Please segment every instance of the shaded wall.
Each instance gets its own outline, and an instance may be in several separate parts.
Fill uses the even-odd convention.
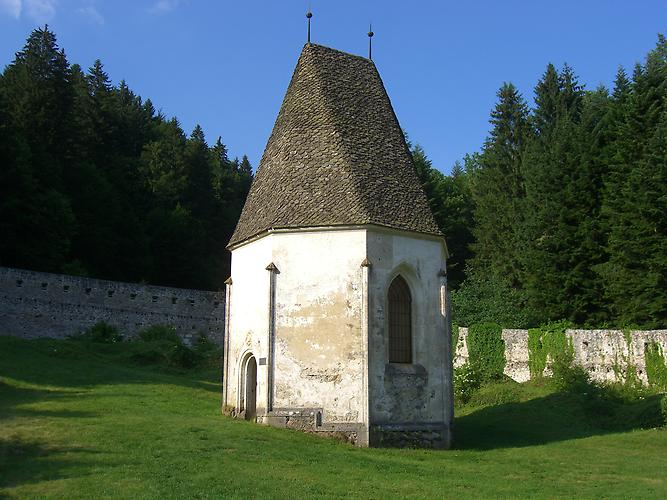
[[[11,335],[26,338],[50,337],[62,338],[82,332],[99,321],[105,321],[118,327],[123,334],[132,336],[139,330],[151,325],[166,324],[175,326],[182,338],[188,343],[202,332],[221,346],[224,332],[224,293],[135,284],[0,267],[0,335]]]

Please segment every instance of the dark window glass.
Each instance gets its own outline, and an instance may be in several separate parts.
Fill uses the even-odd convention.
[[[396,363],[412,363],[412,358],[411,311],[411,296],[409,288],[405,281],[401,276],[397,276],[390,285],[388,294],[389,304],[389,361]]]

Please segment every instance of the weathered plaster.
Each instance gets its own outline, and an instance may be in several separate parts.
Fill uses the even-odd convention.
[[[262,415],[258,412],[258,420],[275,425],[310,428],[325,433],[344,433],[360,445],[369,444],[371,427],[384,433],[377,441],[390,442],[391,432],[419,434],[421,444],[448,446],[451,417],[449,331],[443,303],[443,279],[439,274],[445,267],[445,249],[442,239],[427,237],[423,238],[397,231],[356,228],[338,230],[288,231],[274,232],[232,250],[232,281],[229,326],[229,360],[235,360],[251,349],[257,358],[269,357],[268,287],[270,282],[265,266],[272,262],[277,269],[275,280],[273,406]],[[385,315],[387,291],[392,279],[400,273],[407,280],[413,294],[414,364],[394,365],[387,362],[387,327]],[[227,404],[237,402],[240,373],[238,362],[230,362],[226,384]],[[267,372],[271,364],[258,366],[258,401],[268,401]]]
[[[361,305],[361,262],[364,257],[364,231],[341,232],[283,233],[274,236],[274,260],[281,269],[277,291],[277,338],[276,369],[284,386],[290,386],[291,390],[283,392],[276,390],[276,407],[324,407],[324,422],[358,422],[363,396],[359,382],[362,378]]]
[[[254,348],[257,358],[269,357],[267,314],[269,277],[265,267],[271,261],[277,268],[275,298],[275,348],[273,400],[273,408],[324,408],[323,423],[340,422],[358,422],[364,395],[357,381],[361,379],[362,369],[360,263],[365,257],[365,231],[352,231],[272,234],[234,250],[232,256],[233,299],[230,310],[230,357],[238,357],[242,347]],[[264,373],[269,368],[265,365],[258,367],[259,391],[258,401],[268,397]],[[230,370],[228,378],[228,402],[234,400],[235,386],[240,375],[239,370]]]

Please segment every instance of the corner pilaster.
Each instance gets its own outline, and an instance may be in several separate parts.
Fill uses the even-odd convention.
[[[266,413],[273,411],[274,389],[275,357],[275,322],[276,288],[276,277],[280,272],[272,261],[266,268],[269,273],[268,332],[267,372],[266,382],[267,386]]]
[[[365,436],[359,436],[358,444],[364,446],[368,446],[369,442],[369,430],[370,426],[369,407],[370,396],[369,391],[369,339],[370,317],[369,313],[370,301],[370,274],[372,265],[367,257],[361,262],[362,282],[361,290],[362,296],[361,330],[362,348],[362,412],[361,419],[365,432]]]
[[[451,443],[451,427],[453,423],[454,416],[453,403],[454,399],[453,386],[453,353],[451,327],[451,313],[450,300],[446,267],[438,273],[440,284],[440,307],[441,327],[444,337],[444,347],[443,366],[445,375],[443,387],[444,397],[443,419],[447,427],[447,448]]]
[[[232,286],[233,282],[230,276],[225,282],[225,318],[224,323],[223,364],[221,376],[222,376],[222,410],[224,411],[228,404],[228,386],[229,368],[230,346],[230,333]]]

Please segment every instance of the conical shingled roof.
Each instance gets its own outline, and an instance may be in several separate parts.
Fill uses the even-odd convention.
[[[301,54],[236,228],[228,246],[233,246],[270,229],[372,224],[441,236],[418,178],[402,132],[375,65],[371,60],[314,44],[305,44]]]

